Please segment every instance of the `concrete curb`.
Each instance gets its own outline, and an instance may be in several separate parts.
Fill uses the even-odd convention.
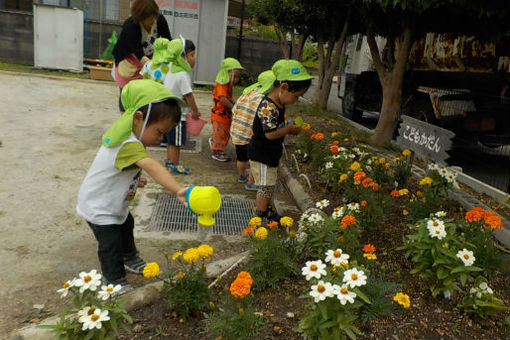
[[[119,297],[126,300],[124,306],[128,312],[150,304],[152,303],[162,296],[160,294],[163,288],[163,280],[154,282],[138,288]],[[54,338],[54,333],[47,329],[38,328],[39,325],[48,325],[55,324],[59,319],[58,315],[46,319],[37,325],[32,325],[16,331],[7,339],[12,340],[50,340]],[[213,262],[207,265],[207,277],[209,278],[216,277],[235,264],[240,259],[248,253],[243,251],[243,253],[237,254],[231,257]]]

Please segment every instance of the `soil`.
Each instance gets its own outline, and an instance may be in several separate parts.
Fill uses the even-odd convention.
[[[384,225],[377,234],[363,235],[362,243],[372,243],[377,249],[378,263],[384,270],[385,279],[399,284],[404,292],[410,296],[411,307],[390,316],[378,319],[361,328],[364,334],[357,339],[510,339],[510,310],[486,319],[462,313],[456,306],[460,301],[460,295],[454,295],[451,300],[440,297],[433,298],[426,284],[409,272],[413,267],[412,263],[403,256],[403,252],[395,250],[401,245],[402,237],[409,232],[407,218],[403,213],[403,206],[391,209]],[[308,293],[308,283],[301,277],[292,277],[285,281],[276,289],[268,289],[253,295],[253,302],[257,310],[265,316],[266,326],[255,339],[303,339],[296,329],[300,319],[306,312],[306,306],[309,300],[298,297]],[[165,302],[162,298],[158,303],[132,312],[134,323],[131,327],[132,334],[122,333],[118,339],[215,339],[205,332],[205,325],[201,317],[192,318],[184,322],[178,318],[174,312],[167,310]],[[327,198],[331,201],[330,209],[343,203],[340,194],[329,192],[308,164],[301,164],[300,171],[308,176],[315,190],[308,190],[308,194],[316,201]],[[489,282],[497,297],[503,300],[506,305],[510,305],[510,279],[507,273],[495,272]],[[214,294],[227,289],[239,269],[227,275],[214,289]],[[461,218],[463,214],[457,203],[453,201],[446,201],[444,208],[452,216]],[[322,126],[328,126],[328,120],[322,120]],[[288,317],[288,312],[293,313],[293,317]]]

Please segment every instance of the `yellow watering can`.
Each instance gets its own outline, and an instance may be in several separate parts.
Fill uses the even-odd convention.
[[[200,225],[209,227],[215,225],[215,219],[211,216],[221,208],[221,196],[218,189],[213,186],[195,186],[187,189],[186,192],[186,198],[189,210],[195,214],[202,215],[198,217],[198,222]]]

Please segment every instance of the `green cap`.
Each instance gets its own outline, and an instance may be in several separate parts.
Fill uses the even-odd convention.
[[[149,79],[131,80],[124,86],[121,93],[121,100],[125,110],[124,114],[106,131],[102,138],[103,145],[107,147],[117,146],[130,137],[132,131],[134,114],[137,110],[146,105],[162,101],[168,98],[175,98],[180,105],[185,104],[181,99],[173,95],[164,85]]]
[[[276,77],[272,70],[268,70],[259,74],[258,79],[257,77],[257,82],[247,87],[243,90],[243,94],[247,94],[254,90],[258,88],[257,93],[266,94],[272,90],[274,82],[276,79]]]
[[[215,81],[218,83],[223,85],[228,83],[231,81],[228,74],[228,71],[235,69],[244,69],[238,60],[234,58],[228,57],[230,58],[225,58],[221,63],[220,70],[217,75]]]
[[[272,70],[276,77],[276,80],[281,81],[296,81],[312,79],[313,77],[308,73],[304,67],[299,61],[290,59],[282,59],[275,62],[272,67]]]
[[[191,67],[187,61],[183,57],[185,46],[185,40],[181,35],[179,39],[174,39],[169,43],[168,48],[168,60],[172,63],[171,72],[174,73],[181,72],[183,71],[188,73],[191,72]]]

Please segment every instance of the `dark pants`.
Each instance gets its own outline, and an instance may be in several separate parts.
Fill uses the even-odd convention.
[[[113,281],[125,277],[124,259],[128,259],[137,255],[137,250],[134,241],[133,231],[134,227],[134,220],[131,214],[129,213],[125,222],[120,225],[98,225],[87,222],[92,230],[98,243],[98,255],[100,262],[102,272],[107,281]]]

